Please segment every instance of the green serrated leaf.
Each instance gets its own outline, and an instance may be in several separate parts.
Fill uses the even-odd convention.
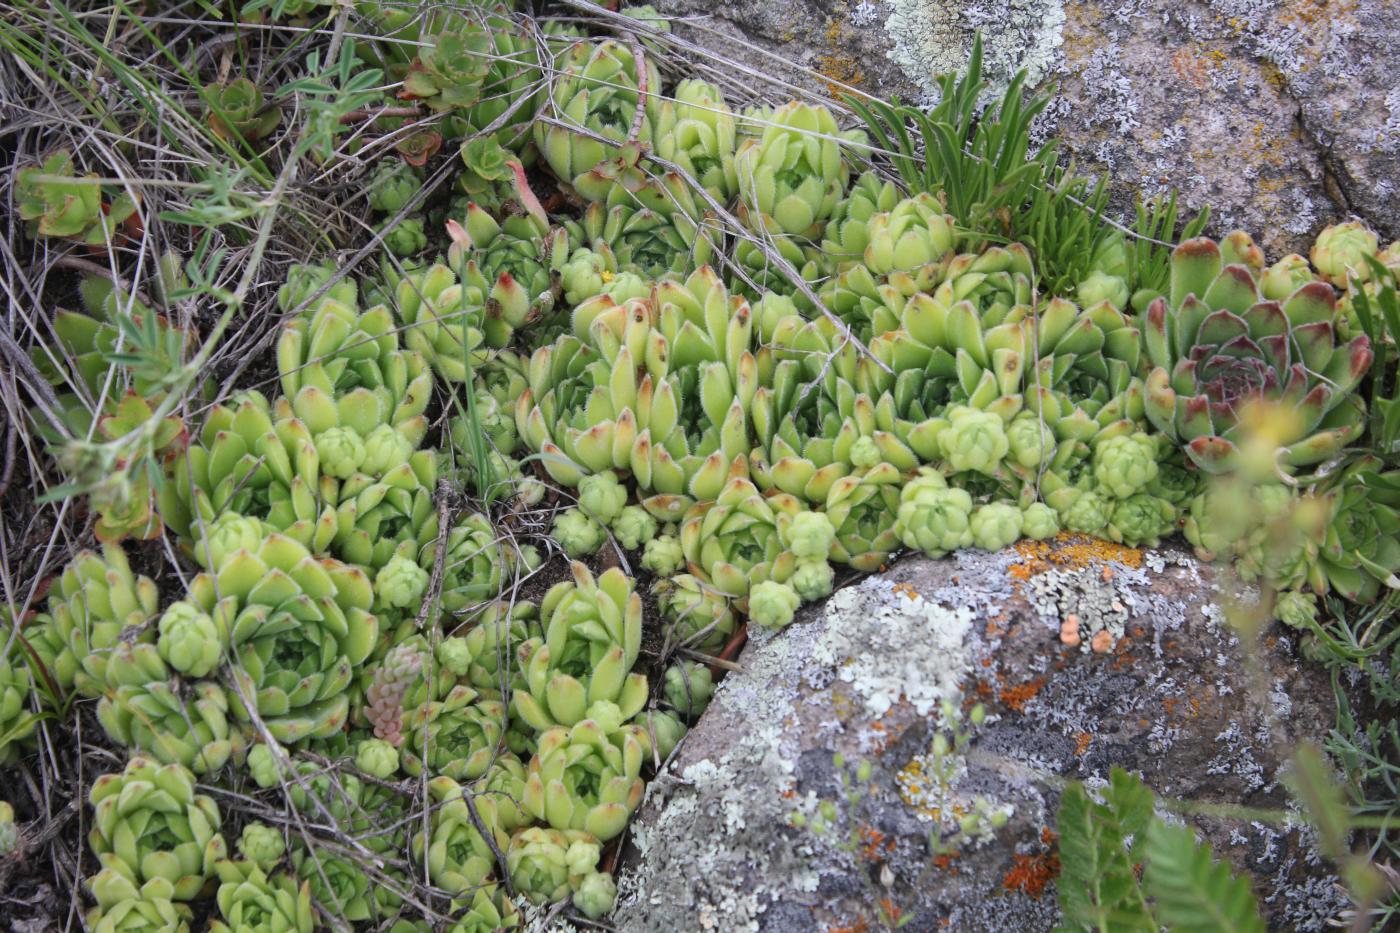
[[[1145,874],[1148,889],[1155,901],[1157,913],[1165,928],[1176,933],[1218,933],[1225,930],[1234,933],[1264,933],[1265,927],[1248,880],[1233,875],[1228,863],[1215,861],[1208,843],[1198,842],[1190,827],[1170,825],[1158,820],[1148,826],[1145,844],[1147,863]]]

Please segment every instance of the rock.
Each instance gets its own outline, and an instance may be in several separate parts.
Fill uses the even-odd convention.
[[[880,928],[879,905],[910,919],[904,931],[1049,931],[1057,921],[1055,819],[1062,780],[1075,779],[1096,787],[1116,765],[1138,773],[1162,798],[1281,809],[1289,804],[1280,776],[1292,741],[1324,735],[1332,725],[1332,691],[1322,672],[1300,667],[1285,633],[1268,629],[1251,666],[1226,619],[1212,569],[1174,548],[1145,552],[1080,538],[1048,545],[1026,542],[1000,553],[968,551],[940,561],[914,557],[802,611],[794,625],[778,633],[756,632],[667,770],[654,781],[631,833],[616,928],[626,931],[805,931]],[[1346,904],[1304,830],[1215,817],[1192,821],[1217,852],[1250,872],[1272,928],[1314,931]],[[953,852],[930,853],[930,834],[953,841],[960,817],[978,811],[989,821]],[[1062,622],[1077,615],[1080,646],[1062,643]],[[967,710],[983,703],[986,719],[977,727]],[[856,773],[862,760],[872,765],[868,783]],[[994,812],[1010,816],[998,830],[990,828]],[[834,824],[820,835],[811,827],[825,817]]]
[[[1400,22],[1384,0],[1201,0],[1163,6],[1146,0],[1063,2],[1059,0],[770,0],[762,4],[732,0],[657,0],[655,5],[667,14],[690,17],[676,31],[726,56],[827,94],[845,83],[881,96],[928,102],[937,91],[933,75],[962,67],[975,29],[984,31],[988,74],[1001,86],[1023,66],[1035,82],[1060,88],[1044,119],[1043,132],[1055,132],[1083,170],[1110,172],[1118,214],[1131,220],[1133,195],[1176,189],[1186,208],[1213,207],[1212,232],[1247,228],[1275,258],[1291,250],[1305,253],[1318,229],[1349,214],[1360,215],[1390,240],[1400,233]]]

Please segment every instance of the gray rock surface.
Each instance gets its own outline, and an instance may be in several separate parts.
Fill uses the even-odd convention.
[[[1211,570],[1176,549],[1145,552],[1081,541],[1039,550],[1025,544],[996,554],[970,551],[940,561],[912,557],[805,610],[788,630],[755,634],[667,771],[655,780],[631,833],[616,927],[629,933],[695,931],[817,931],[878,929],[881,900],[910,919],[904,931],[1048,932],[1056,922],[1054,820],[1063,780],[1103,783],[1114,765],[1138,772],[1159,795],[1186,801],[1277,808],[1288,806],[1280,774],[1291,742],[1325,733],[1332,716],[1330,686],[1318,672],[1299,668],[1286,635],[1272,628],[1248,656],[1227,623]],[[1220,853],[1250,872],[1273,929],[1316,930],[1345,904],[1304,829],[1215,817],[1192,820]],[[957,843],[955,856],[930,858],[930,836],[952,841],[963,815],[1007,813],[1006,824]],[[1063,643],[1060,624],[1072,614],[1079,618],[1079,647]],[[835,804],[832,828],[816,833],[824,800]],[[979,727],[965,714],[977,702],[988,714]],[[855,774],[861,760],[872,763],[868,784]],[[946,739],[953,748],[936,768],[936,749]]]
[[[1086,170],[1111,172],[1118,210],[1130,218],[1133,194],[1177,189],[1188,207],[1213,206],[1215,232],[1244,227],[1276,258],[1289,250],[1304,252],[1320,227],[1353,214],[1364,217],[1388,239],[1400,237],[1400,22],[1391,0],[1198,0],[1172,4],[1137,0],[768,0],[655,0],[662,12],[687,18],[676,30],[703,45],[812,89],[825,90],[833,80],[880,95],[927,101],[936,89],[933,75],[962,67],[975,29],[985,32],[988,69],[999,81],[1025,66],[1034,80],[1060,88],[1044,123]]]

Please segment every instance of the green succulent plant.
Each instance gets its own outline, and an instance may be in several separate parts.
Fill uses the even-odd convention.
[[[91,884],[95,890],[106,885],[106,878],[117,874],[136,887],[159,878],[171,885],[170,900],[188,901],[195,898],[215,869],[215,864],[226,855],[226,844],[220,832],[222,819],[215,801],[206,795],[196,794],[194,776],[180,764],[158,765],[140,756],[132,758],[121,772],[103,774],[94,782],[88,798],[95,812],[88,842],[103,867]]]
[[[899,547],[900,539],[896,526],[903,477],[893,465],[886,462],[841,478],[832,485],[825,504],[825,513],[835,528],[836,533],[830,556],[833,561],[849,565],[859,570],[874,571],[886,563],[890,554]],[[793,579],[800,592],[808,586]],[[799,561],[798,574],[803,570]]]
[[[674,110],[674,121],[662,119],[663,123],[670,124],[670,131],[655,140],[657,155],[679,165],[721,204],[727,204],[739,190],[734,160],[737,143],[737,124],[722,92],[717,85],[697,79],[690,78],[679,81],[661,107]]]
[[[572,580],[553,585],[540,604],[543,638],[532,639],[520,647],[526,683],[512,695],[515,713],[540,733],[556,725],[573,726],[584,719],[590,707],[603,700],[620,706],[623,719],[629,719],[641,709],[648,693],[644,675],[631,672],[640,649],[642,606],[631,580],[615,567],[596,577],[581,563],[572,563]]]
[[[328,559],[317,560],[301,543],[275,532],[262,539],[254,549],[242,549],[229,556],[214,573],[201,574],[192,581],[188,599],[199,608],[226,621],[229,637],[229,659],[238,689],[230,691],[229,702],[236,718],[248,722],[256,713],[273,737],[284,743],[330,736],[343,727],[349,717],[349,689],[355,668],[368,658],[380,634],[378,620],[369,611],[374,594],[368,575],[359,568]]]
[[[309,885],[314,902],[337,917],[352,921],[369,920],[373,915],[373,899],[370,888],[370,879],[363,868],[350,859],[299,847],[293,854],[291,862],[298,879]]]
[[[405,730],[409,740],[403,759],[404,769],[415,776],[426,770],[458,780],[477,778],[486,772],[496,752],[504,730],[507,709],[501,702],[483,697],[473,688],[461,684],[454,686],[443,698],[421,704],[406,717]]]
[[[761,136],[743,139],[734,158],[740,196],[739,216],[753,229],[776,235],[784,234],[817,239],[845,193],[851,171],[842,151],[842,145],[865,142],[860,132],[842,133],[829,108],[794,101],[775,110],[764,125]]]
[[[217,137],[230,142],[243,141],[254,143],[271,134],[281,122],[282,114],[280,104],[267,102],[263,90],[250,79],[241,76],[206,90],[207,122]]]
[[[456,271],[465,287],[461,295],[467,304],[479,308],[480,328],[489,347],[506,347],[515,331],[547,314],[554,306],[557,296],[556,279],[570,255],[569,235],[565,227],[548,228],[543,210],[524,187],[521,195],[528,195],[530,211],[497,220],[476,205],[469,205],[463,224],[449,222],[448,229],[453,242],[447,256],[448,267]]]
[[[586,916],[596,921],[612,911],[617,897],[617,888],[610,873],[596,872],[585,876],[574,893],[572,903]]]
[[[635,550],[650,542],[657,535],[658,523],[643,507],[631,505],[623,508],[613,523],[613,531],[620,544],[627,550]]]
[[[100,555],[91,551],[80,552],[65,568],[50,592],[47,610],[25,629],[26,639],[54,682],[63,690],[75,686],[83,696],[99,696],[106,679],[106,662],[118,644],[128,639],[151,641],[155,634],[143,626],[156,615],[160,595],[153,580],[133,573],[124,549],[117,545],[106,545]]]
[[[527,164],[533,159],[531,125],[541,93],[541,73],[538,47],[531,31],[526,24],[509,15],[510,4],[497,4],[485,11],[483,22],[490,34],[490,48],[486,57],[486,69],[476,101],[471,105],[453,112],[447,124],[453,135],[471,136],[486,130],[499,120],[502,124],[493,131],[494,140],[504,147],[522,155]]]
[[[1370,277],[1371,271],[1366,259],[1376,256],[1379,249],[1379,240],[1376,234],[1362,221],[1349,221],[1328,226],[1317,237],[1311,250],[1310,256],[1313,264],[1324,279],[1338,288],[1346,288],[1350,278],[1354,277],[1363,282]]]
[[[30,235],[73,239],[91,246],[102,246],[111,242],[121,226],[136,215],[137,203],[126,191],[106,201],[97,173],[78,177],[71,153],[62,148],[47,156],[41,164],[20,169],[16,176],[15,197],[19,213]]]
[[[972,513],[969,524],[969,528],[974,546],[989,551],[999,550],[1016,542],[1021,536],[1024,518],[1021,509],[1009,502],[992,502],[980,506]]]
[[[930,469],[925,469],[902,488],[895,527],[897,533],[906,546],[923,550],[931,557],[940,557],[950,551],[970,546],[972,542],[971,518],[973,507],[971,496],[963,489],[949,486],[942,475]]]
[[[287,847],[282,833],[267,824],[258,822],[251,822],[245,825],[237,846],[240,855],[252,862],[265,872],[270,871],[281,859]]]
[[[559,482],[574,486],[588,473],[611,469],[629,470],[646,495],[640,503],[659,520],[676,521],[695,500],[713,499],[748,452],[746,405],[758,383],[751,313],[743,298],[730,294],[714,271],[702,266],[685,281],[658,283],[650,300],[632,299],[619,306],[605,295],[585,303],[572,312],[573,332],[534,352],[529,365],[530,386],[516,404],[517,425],[528,446],[539,452],[545,469]]]
[[[32,735],[39,720],[30,710],[30,698],[33,687],[30,671],[22,657],[7,657],[0,654],[0,766],[12,766],[18,759],[22,745]],[[3,826],[7,821],[0,818],[0,837],[5,833]],[[4,846],[0,844],[0,855],[6,851]],[[8,822],[12,825],[13,820],[12,813]]]
[[[220,919],[211,920],[210,933],[313,933],[316,918],[313,910],[309,882],[299,882],[291,875],[284,872],[269,876],[252,861],[224,859],[215,865],[220,881],[216,897]]]
[[[794,587],[789,584],[770,580],[766,580],[755,584],[750,591],[748,603],[749,620],[763,628],[782,629],[792,622],[801,600]]]
[[[595,553],[600,549],[606,540],[607,532],[604,526],[588,515],[582,509],[574,508],[561,511],[555,518],[552,528],[553,535],[566,555],[573,559],[586,557]]]
[[[461,785],[444,775],[428,780],[428,791],[436,805],[428,830],[418,830],[411,847],[415,858],[425,862],[430,877],[436,885],[452,894],[466,894],[483,885],[491,875],[495,864],[492,849],[472,818],[473,807],[485,830],[492,835],[497,848],[504,850],[509,840],[497,824],[494,801],[488,796],[476,796],[469,808]]]
[[[706,226],[682,211],[665,212],[635,206],[630,202],[607,204],[595,201],[589,205],[578,222],[565,222],[572,243],[588,247],[593,253],[604,256],[602,265],[614,274],[625,273],[645,281],[684,277],[693,270],[710,262],[717,252],[712,234]],[[607,292],[618,302],[626,299],[610,287]]]
[[[591,715],[568,728],[556,727],[543,731],[535,757],[531,760],[524,790],[524,809],[556,830],[585,830],[603,842],[620,834],[642,798],[644,785],[640,775],[644,747],[631,732],[618,731],[624,717],[616,705],[605,700],[590,707],[590,712],[614,721],[601,721]]]
[[[822,249],[835,263],[837,271],[843,271],[864,262],[866,249],[870,242],[869,222],[873,216],[893,210],[900,203],[901,193],[893,182],[882,178],[876,171],[862,173],[855,181],[846,196],[836,206],[824,234]]]
[[[663,616],[672,627],[672,638],[674,642],[697,650],[717,652],[733,636],[738,624],[728,596],[709,583],[691,574],[679,574],[656,582],[654,589]]]
[[[1323,593],[1334,590],[1354,602],[1370,602],[1376,598],[1382,586],[1392,589],[1400,588],[1400,471],[1383,469],[1376,457],[1362,457],[1334,480],[1321,495],[1326,508],[1323,520],[1324,531],[1316,559],[1308,573],[1308,580],[1314,590]]]
[[[646,541],[641,562],[642,567],[658,577],[668,577],[674,575],[685,566],[684,552],[675,533],[667,532],[655,536]]]
[[[489,67],[493,50],[491,35],[484,25],[471,17],[460,17],[454,20],[457,28],[443,29],[428,37],[428,44],[421,48],[405,76],[403,92],[405,96],[422,100],[432,109],[438,112],[469,108],[478,102]]]
[[[494,885],[488,885],[475,891],[470,902],[458,905],[462,910],[452,911],[457,918],[447,933],[496,933],[518,929],[521,922],[519,910],[503,889]]]
[[[654,132],[654,124],[661,119],[661,79],[654,63],[648,58],[640,70],[628,43],[613,40],[583,41],[572,44],[555,58],[556,75],[539,112],[558,121],[562,126],[537,120],[533,128],[535,144],[555,177],[578,188],[579,180],[608,160],[620,158],[622,144],[633,138],[633,126],[637,127],[635,141],[648,145],[660,136]],[[604,142],[571,130],[573,126],[609,140]]]
[[[797,558],[784,544],[780,529],[803,509],[797,498],[784,494],[765,496],[747,479],[736,477],[725,486],[714,501],[698,503],[687,512],[680,533],[682,547],[692,572],[706,580],[723,593],[738,599],[745,597],[752,586],[770,580],[780,583],[791,577]]]
[[[1155,427],[1182,447],[1197,468],[1216,474],[1239,467],[1240,412],[1253,402],[1275,402],[1290,411],[1288,430],[1278,429],[1276,460],[1285,469],[1321,462],[1358,437],[1364,427],[1364,407],[1354,391],[1374,358],[1367,337],[1359,335],[1343,346],[1337,343],[1334,324],[1335,298],[1329,286],[1315,282],[1304,285],[1282,302],[1263,300],[1255,274],[1239,261],[1238,248],[1225,249],[1208,239],[1186,240],[1172,254],[1171,293],[1154,301],[1146,313],[1144,344],[1152,369],[1146,384],[1146,412]]]
[[[153,645],[119,643],[108,660],[106,671],[106,689],[97,709],[98,720],[113,740],[166,764],[177,764],[203,776],[221,769],[235,752],[241,753],[246,741],[237,725],[229,721],[229,701],[222,685],[207,681],[181,683]]]
[[[1178,511],[1172,503],[1145,492],[1139,492],[1115,502],[1106,531],[1107,536],[1113,540],[1135,547],[1157,547],[1162,539],[1176,529]]]
[[[663,680],[663,689],[667,702],[688,719],[693,721],[703,713],[713,695],[715,686],[709,668],[695,661],[680,661],[667,668]]]
[[[518,831],[511,839],[506,854],[508,870],[516,889],[530,901],[538,904],[558,902],[570,897],[588,876],[595,874],[601,854],[601,843],[587,832],[576,830],[560,830],[542,827],[530,827]]]
[[[99,873],[87,882],[97,904],[86,916],[88,928],[98,933],[174,931],[178,933],[187,933],[192,913],[186,905],[173,901],[173,885],[163,878],[154,878],[138,886],[123,875]]]

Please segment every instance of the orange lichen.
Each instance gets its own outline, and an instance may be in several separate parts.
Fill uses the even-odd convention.
[[[1081,732],[1076,735],[1076,747],[1074,753],[1077,756],[1082,756],[1087,750],[1093,739],[1092,734],[1087,732]]]
[[[1043,676],[1027,683],[1005,688],[999,693],[998,698],[1008,708],[1019,713],[1024,711],[1024,705],[1041,691],[1047,681]]]
[[[842,43],[844,32],[841,20],[836,16],[832,16],[828,21],[825,33],[826,49],[817,56],[815,64],[817,71],[827,79],[826,84],[828,90],[835,98],[847,93],[847,87],[860,84],[864,78],[864,74],[857,60],[842,50]],[[838,14],[844,12],[844,4],[840,4],[834,12]]]
[[[1006,890],[1020,892],[1037,899],[1044,893],[1045,886],[1060,873],[1060,862],[1058,854],[1053,851],[1031,855],[1013,854],[1013,866],[1004,876],[1002,884]]]
[[[948,872],[953,875],[957,875],[957,869],[952,866],[952,861],[958,857],[958,852],[951,852],[935,856],[932,860],[933,865],[940,870]]]
[[[895,583],[892,588],[895,592],[903,595],[912,600],[918,599],[921,595],[909,583],[905,582]]]
[[[863,917],[854,923],[846,926],[828,928],[828,933],[870,933],[870,928],[868,923]]]
[[[1025,539],[1012,546],[1022,560],[1009,568],[1008,572],[1015,580],[1026,580],[1033,576],[1054,569],[1081,570],[1096,564],[1104,565],[1111,572],[1110,563],[1115,563],[1134,569],[1142,566],[1142,551],[1102,539],[1065,532],[1048,541]]]
[[[1091,640],[1090,646],[1093,652],[1099,654],[1105,654],[1110,650],[1113,644],[1112,635],[1106,630],[1101,630],[1095,634]]]
[[[860,846],[860,854],[868,861],[883,861],[893,851],[896,841],[871,826],[863,826],[860,830],[861,841]]]

